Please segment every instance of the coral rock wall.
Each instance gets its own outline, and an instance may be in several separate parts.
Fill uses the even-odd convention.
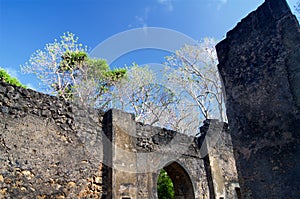
[[[231,149],[231,141],[228,135],[226,125],[216,129],[206,126],[205,131],[211,130],[210,134],[221,139],[217,142],[201,147],[195,138],[173,131],[134,122],[134,115],[117,110],[111,110],[105,113],[92,109],[90,110],[67,102],[56,97],[13,86],[0,82],[0,199],[21,198],[61,198],[95,198],[132,199],[157,198],[157,181],[160,170],[164,168],[168,173],[174,184],[175,198],[190,199],[211,199],[214,195],[226,198],[237,198],[232,186],[237,186],[237,179],[234,165],[231,161],[233,157]],[[201,140],[205,139],[206,132],[202,132]]]
[[[236,159],[240,185],[243,198],[300,198],[300,117],[299,113],[300,105],[300,32],[299,23],[291,12],[285,0],[266,0],[257,10],[251,13],[245,18],[232,30],[227,33],[227,38],[217,45],[217,50],[219,61],[219,70],[222,77],[226,92],[227,104],[227,112],[234,151]]]

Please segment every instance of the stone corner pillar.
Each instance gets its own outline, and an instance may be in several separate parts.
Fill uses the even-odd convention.
[[[227,37],[216,46],[219,60],[218,68],[225,88],[227,100],[226,104],[230,130],[232,138],[242,196],[244,198],[300,198],[300,118],[299,114],[300,100],[300,34],[299,23],[291,12],[285,0],[266,0],[257,10],[251,13],[245,18],[232,30],[227,33]]]
[[[120,199],[124,198],[129,199],[137,199],[137,168],[137,155],[135,147],[136,145],[136,123],[134,119],[134,115],[115,109],[111,109],[105,114],[104,119],[106,126],[106,135],[109,139],[111,143],[107,143],[107,152],[112,154],[109,161],[111,165],[111,187],[112,199]]]
[[[227,123],[212,119],[208,119],[203,122],[203,126],[200,127],[201,136],[200,137],[199,144],[203,145],[200,151],[202,151],[202,156],[205,155],[204,160],[206,167],[206,171],[208,176],[209,188],[211,197],[216,198],[225,198],[238,199],[238,195],[237,191],[239,187],[235,161],[232,148],[232,142]]]

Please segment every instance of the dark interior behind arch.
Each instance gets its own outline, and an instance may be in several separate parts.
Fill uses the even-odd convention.
[[[172,181],[173,182],[175,199],[193,199],[195,198],[193,185],[191,180],[187,172],[186,171],[180,164],[176,162],[172,162],[172,163],[163,168],[168,174]]]

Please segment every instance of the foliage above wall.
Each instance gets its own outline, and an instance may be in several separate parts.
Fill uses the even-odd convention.
[[[43,86],[42,90],[68,100],[75,101],[82,105],[104,109],[110,101],[110,93],[107,93],[115,83],[122,78],[125,77],[126,71],[125,69],[115,69],[111,70],[105,60],[101,59],[93,59],[88,56],[88,47],[78,42],[78,38],[73,33],[67,32],[62,35],[59,40],[54,39],[54,42],[46,44],[45,48],[38,50],[32,54],[28,62],[21,66],[22,72],[29,74],[35,74],[41,81]]]
[[[28,62],[20,67],[24,73],[35,74],[41,81],[43,87],[40,91],[46,92],[74,102],[78,104],[104,110],[115,108],[135,114],[136,121],[170,129],[187,134],[192,135],[199,133],[199,127],[204,119],[218,119],[222,121],[226,121],[225,102],[222,90],[222,86],[217,67],[218,62],[215,49],[216,40],[212,38],[207,38],[193,46],[187,44],[173,54],[166,57],[166,61],[164,64],[164,70],[158,71],[154,71],[148,66],[140,66],[135,63],[131,66],[124,68],[111,69],[105,59],[95,59],[88,56],[88,48],[84,45],[80,43],[78,38],[73,33],[67,32],[62,35],[59,39],[45,45],[44,49],[38,50],[32,54]]]
[[[0,67],[0,81],[1,81],[14,85],[21,87],[26,88],[26,86],[22,84],[21,83],[17,78],[14,78],[9,75],[4,69]]]

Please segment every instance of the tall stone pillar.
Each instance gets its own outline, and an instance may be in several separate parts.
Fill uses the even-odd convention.
[[[107,156],[111,159],[106,161],[111,167],[111,182],[109,183],[111,186],[111,199],[137,199],[137,186],[137,155],[135,147],[136,145],[136,125],[133,114],[131,114],[120,111],[121,110],[112,109],[106,113],[105,117],[104,117],[107,124],[106,131],[107,136],[111,142],[106,144],[105,148],[109,149],[103,151],[109,153],[103,156]]]
[[[257,10],[251,13],[245,18],[232,30],[227,33],[227,37],[216,46],[219,60],[219,70],[225,87],[227,102],[227,111],[237,165],[242,196],[244,198],[300,198],[300,117],[299,113],[300,105],[300,33],[299,24],[291,12],[285,0],[266,0]]]
[[[236,166],[232,148],[232,141],[230,136],[228,127],[227,123],[218,121],[219,120],[208,119],[203,122],[203,126],[200,127],[201,136],[198,141],[199,145],[204,145],[205,149],[200,150],[203,154],[200,155],[204,157],[204,162],[205,162],[208,179],[210,194],[210,198],[223,198],[238,199],[238,195],[237,190],[239,190],[239,186],[237,176]]]

